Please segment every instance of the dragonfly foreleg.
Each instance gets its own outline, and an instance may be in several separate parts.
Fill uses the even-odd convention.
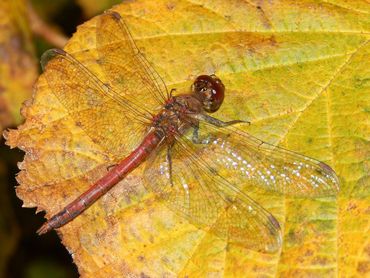
[[[198,125],[194,126],[194,127],[192,139],[192,142],[195,144],[209,144],[209,143],[211,140],[210,136],[208,136],[205,138],[199,138],[199,125]]]
[[[238,120],[226,121],[226,122],[210,116],[206,114],[196,114],[191,116],[191,117],[196,119],[198,120],[202,120],[215,126],[220,127],[224,127],[242,123],[250,124],[250,122],[248,121]],[[209,144],[210,140],[212,139],[210,135],[205,138],[201,139],[199,137],[199,122],[198,124],[193,126],[194,129],[192,139],[193,143],[198,144]]]
[[[204,121],[218,127],[224,127],[233,125],[241,123],[251,124],[250,123],[249,121],[239,120],[226,121],[226,122],[213,117],[206,114],[195,114],[191,116],[193,118]]]

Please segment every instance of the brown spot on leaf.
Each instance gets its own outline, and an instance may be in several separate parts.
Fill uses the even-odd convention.
[[[141,272],[140,275],[141,278],[149,278],[151,277],[147,275],[143,272]]]
[[[169,11],[173,11],[175,9],[176,5],[174,2],[168,2],[166,5],[166,6]]]
[[[140,261],[144,261],[145,259],[146,258],[142,255],[140,255],[136,258]]]
[[[370,262],[368,261],[361,261],[363,262],[359,262],[357,267],[357,271],[362,274],[364,275],[365,274],[370,272]],[[361,276],[364,277],[366,276]]]

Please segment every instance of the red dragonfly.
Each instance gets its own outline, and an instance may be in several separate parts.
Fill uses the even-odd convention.
[[[225,122],[209,115],[219,109],[224,99],[225,86],[215,75],[202,75],[196,78],[189,92],[175,95],[168,91],[162,79],[140,52],[120,15],[115,12],[108,12],[99,17],[96,31],[97,51],[99,55],[97,62],[106,78],[104,83],[84,65],[71,55],[62,50],[52,49],[43,54],[42,62],[48,85],[61,103],[65,106],[69,114],[94,142],[121,160],[85,192],[46,222],[38,231],[40,235],[64,225],[78,216],[139,165],[146,161],[144,179],[146,188],[151,191],[172,210],[186,218],[192,224],[232,243],[263,252],[275,252],[281,245],[281,233],[279,224],[275,217],[248,196],[247,192],[259,188],[269,191],[300,197],[316,197],[334,195],[339,191],[339,181],[334,171],[323,162],[268,144],[236,128],[235,125],[247,123],[239,120]]]

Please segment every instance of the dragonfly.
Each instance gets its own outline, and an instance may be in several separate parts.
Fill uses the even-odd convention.
[[[96,49],[99,57],[96,62],[103,73],[101,78],[71,54],[59,49],[50,49],[42,55],[41,62],[49,88],[79,127],[97,144],[119,161],[83,193],[44,223],[38,231],[40,235],[61,227],[76,218],[136,168],[145,162],[143,178],[146,189],[171,210],[185,219],[191,224],[232,244],[267,253],[276,252],[282,246],[282,235],[278,220],[249,195],[256,189],[289,196],[313,198],[336,195],[339,190],[339,180],[333,169],[325,163],[267,143],[243,131],[239,126],[250,123],[242,120],[224,121],[211,115],[222,107],[226,89],[221,80],[214,74],[197,76],[188,92],[178,93],[173,90],[169,91],[163,80],[139,50],[123,18],[116,11],[108,11],[99,17],[96,28]]]

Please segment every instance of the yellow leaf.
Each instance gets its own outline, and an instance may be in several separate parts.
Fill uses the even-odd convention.
[[[195,76],[206,73],[216,73],[224,82],[227,89],[224,106],[215,114],[220,119],[249,119],[252,123],[246,131],[264,140],[324,161],[334,168],[341,180],[341,190],[338,198],[304,199],[287,198],[283,196],[257,195],[253,197],[278,218],[283,230],[283,249],[275,254],[263,254],[229,244],[193,226],[167,209],[145,190],[142,183],[142,166],[132,173],[79,217],[59,230],[63,243],[72,254],[82,276],[114,277],[147,275],[151,277],[174,276],[204,277],[208,276],[243,277],[263,276],[286,277],[323,277],[352,276],[363,277],[370,274],[370,248],[369,133],[370,92],[369,87],[370,49],[368,44],[370,24],[369,18],[370,6],[364,1],[306,1],[299,1],[235,1],[203,1],[195,3],[186,1],[138,1],[123,4],[115,8],[125,19],[139,47],[170,87],[180,91],[187,90]],[[33,102],[24,107],[25,124],[7,134],[9,145],[27,151],[18,179],[17,193],[27,207],[36,207],[51,216],[87,189],[92,182],[99,178],[116,158],[93,142],[78,126],[48,88],[44,74],[39,78]],[[104,80],[96,57],[95,42],[96,17],[81,26],[64,49]],[[111,122],[115,125],[128,125],[132,123]]]

